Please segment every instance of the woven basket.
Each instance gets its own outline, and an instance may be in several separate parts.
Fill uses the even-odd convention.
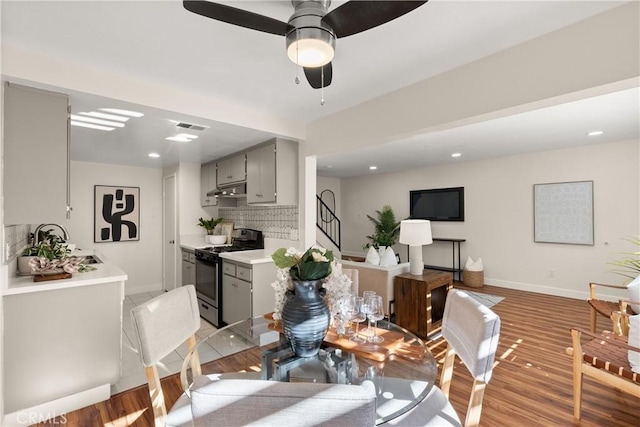
[[[484,271],[473,271],[463,270],[463,280],[464,286],[473,287],[482,287],[484,284]]]

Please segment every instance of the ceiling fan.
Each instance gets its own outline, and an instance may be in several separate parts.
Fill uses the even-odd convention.
[[[288,57],[295,63],[303,67],[307,80],[313,88],[318,89],[330,86],[332,79],[332,61],[335,50],[335,40],[362,32],[393,20],[423,5],[427,1],[403,1],[397,0],[385,1],[379,0],[371,1],[351,0],[328,12],[331,0],[291,0],[294,12],[286,23],[266,16],[214,2],[184,0],[183,5],[189,11],[212,19],[255,30],[278,35],[285,36]]]

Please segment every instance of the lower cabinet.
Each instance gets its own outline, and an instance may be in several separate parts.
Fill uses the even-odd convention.
[[[195,285],[196,278],[195,263],[195,252],[187,249],[182,249],[182,286],[186,285],[191,284]]]
[[[272,312],[275,304],[275,298],[273,289],[270,285],[276,278],[276,266],[271,262],[248,264],[224,258],[222,265],[223,272],[222,287],[222,319],[224,323],[229,324],[252,317]]]

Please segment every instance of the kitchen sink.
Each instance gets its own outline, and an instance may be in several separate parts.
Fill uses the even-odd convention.
[[[93,255],[87,255],[89,256],[85,256],[84,259],[83,263],[86,264],[98,264],[102,263],[102,260],[99,258]]]

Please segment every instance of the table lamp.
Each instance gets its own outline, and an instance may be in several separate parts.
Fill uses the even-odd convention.
[[[399,243],[409,245],[410,275],[421,275],[423,271],[424,267],[422,256],[422,245],[433,244],[431,229],[429,220],[405,220],[401,221]]]

